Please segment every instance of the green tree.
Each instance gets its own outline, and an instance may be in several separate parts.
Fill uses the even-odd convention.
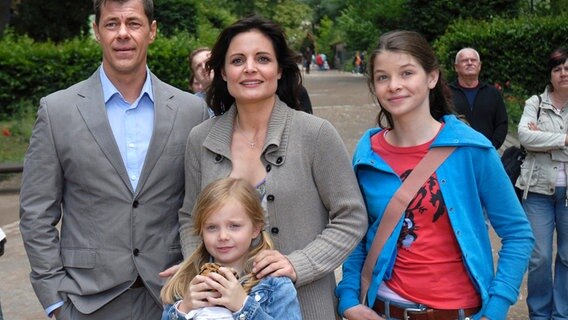
[[[274,14],[270,18],[281,25],[285,29],[289,45],[294,49],[299,50],[302,42],[307,30],[310,29],[312,13],[311,8],[304,4],[294,0],[285,0],[274,7]]]
[[[434,40],[445,33],[447,26],[452,22],[460,18],[467,18],[477,20],[490,20],[496,17],[505,17],[512,18],[518,15],[520,7],[520,0],[494,0],[472,1],[438,0],[424,1],[426,0],[408,0],[405,6],[407,11],[406,16],[413,18],[405,20],[404,28],[417,31],[424,35],[428,40]]]
[[[376,42],[380,34],[389,30],[401,28],[403,18],[407,16],[405,13],[404,3],[408,0],[385,0],[380,2],[371,0],[363,0],[357,1],[353,0],[349,0],[350,3],[347,8],[342,11],[341,15],[337,20],[337,26],[341,31],[350,51],[371,49]]]
[[[340,35],[336,28],[334,23],[331,19],[326,16],[324,16],[319,23],[318,36],[316,42],[316,48],[317,52],[323,52],[331,59],[333,58],[334,50],[333,52],[332,44],[339,42],[341,40]]]
[[[18,6],[12,23],[15,29],[18,34],[26,34],[33,39],[39,41],[51,40],[55,42],[58,42],[78,36],[88,34],[89,28],[88,18],[92,11],[92,1],[63,0],[27,0],[21,2]]]
[[[155,19],[157,20],[159,29],[162,34],[166,36],[171,36],[179,32],[184,31],[194,34],[197,30],[196,18],[197,14],[197,8],[194,0],[160,0],[155,2]]]

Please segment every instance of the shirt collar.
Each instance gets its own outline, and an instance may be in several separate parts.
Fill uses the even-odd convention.
[[[122,97],[120,93],[112,83],[104,71],[102,64],[101,63],[100,72],[100,78],[102,85],[103,93],[103,97],[106,104],[115,94],[117,94]],[[137,102],[145,93],[153,103],[154,100],[153,95],[152,84],[149,69],[146,65],[146,78],[139,96]]]

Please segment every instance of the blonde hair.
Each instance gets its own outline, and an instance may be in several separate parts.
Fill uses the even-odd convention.
[[[252,243],[244,269],[245,275],[241,277],[241,282],[247,294],[259,281],[252,273],[252,263],[257,254],[266,249],[273,249],[273,244],[268,234],[264,229],[264,210],[261,205],[257,191],[245,180],[233,178],[224,178],[213,182],[203,189],[198,198],[192,212],[194,216],[194,234],[202,237],[203,226],[211,214],[215,212],[231,200],[237,200],[242,206],[255,227],[261,227],[260,240],[258,244]],[[163,303],[170,304],[182,299],[193,278],[199,274],[200,267],[212,258],[202,242],[188,259],[184,260],[176,274],[169,279],[161,290],[160,296]]]

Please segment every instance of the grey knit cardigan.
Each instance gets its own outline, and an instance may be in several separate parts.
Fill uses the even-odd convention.
[[[361,239],[367,230],[367,216],[365,206],[351,164],[348,152],[336,129],[326,120],[290,108],[277,97],[270,119],[261,159],[267,171],[266,180],[267,208],[270,226],[268,230],[278,250],[288,257],[297,274],[296,286],[303,316],[305,320],[337,319],[335,289],[336,283],[334,273]],[[180,210],[180,230],[182,247],[185,258],[189,256],[201,241],[193,232],[193,220],[191,213],[197,194],[212,181],[230,175],[232,168],[230,147],[236,108],[234,104],[225,114],[208,120],[193,129],[189,135],[185,158],[185,172],[186,190],[183,206]]]

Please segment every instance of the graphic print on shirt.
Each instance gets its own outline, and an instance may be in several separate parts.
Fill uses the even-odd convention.
[[[410,248],[413,243],[418,239],[421,227],[420,222],[417,222],[418,215],[421,215],[434,213],[432,216],[431,223],[436,223],[443,215],[446,211],[446,209],[438,181],[435,175],[431,175],[424,185],[420,188],[410,203],[405,212],[405,216],[402,229],[398,241],[398,246],[404,248]],[[404,181],[413,170],[407,170],[401,175],[401,179]],[[427,220],[424,219],[419,219],[423,222]]]

